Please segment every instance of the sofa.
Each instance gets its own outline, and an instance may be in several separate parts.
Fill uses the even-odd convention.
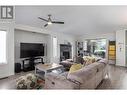
[[[105,59],[101,59],[100,61],[92,63],[92,64],[85,66],[78,70],[72,73],[65,72],[61,74],[48,73],[45,78],[45,83],[44,88],[47,89],[95,89],[105,77],[108,72],[107,68],[108,64],[107,66],[108,61]]]
[[[60,64],[60,65],[64,65],[63,66],[67,72],[74,63],[73,61],[67,60],[63,60],[65,61],[61,61]]]
[[[78,56],[76,56],[72,59],[67,59],[63,61],[60,62],[60,65],[64,65],[63,66],[67,72],[73,64],[78,63],[79,64],[80,63],[84,65],[88,65],[96,61],[98,61],[102,59],[102,58],[94,56],[82,56],[84,57]]]
[[[84,59],[80,56],[76,56],[72,59],[67,59],[63,61],[60,62],[60,65],[64,65],[63,66],[66,70],[67,72],[73,64],[78,63],[84,64],[85,63]]]

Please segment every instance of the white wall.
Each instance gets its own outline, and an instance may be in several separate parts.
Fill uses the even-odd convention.
[[[0,78],[7,77],[14,74],[14,21],[13,20],[11,21],[0,21],[0,29],[7,30],[7,64],[1,64],[0,67]]]
[[[15,30],[15,41],[14,39],[15,45],[15,62],[20,62],[21,64],[20,53],[20,44],[21,42],[28,43],[45,43],[47,46],[47,39],[48,35],[40,33],[31,32],[19,30]],[[44,58],[45,63],[46,62],[46,58]],[[46,55],[48,54],[46,53],[45,53]]]

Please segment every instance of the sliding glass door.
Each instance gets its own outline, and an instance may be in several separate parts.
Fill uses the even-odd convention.
[[[88,39],[86,40],[85,41],[85,45],[84,43],[85,52],[84,50],[85,54],[86,55],[93,55],[98,56],[104,58],[106,57],[106,41],[107,43],[106,39]]]

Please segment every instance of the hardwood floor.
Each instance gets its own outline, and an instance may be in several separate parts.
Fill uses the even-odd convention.
[[[28,72],[24,72],[18,73],[7,78],[1,79],[0,80],[0,89],[15,89],[15,84],[14,84],[17,78],[21,76],[23,76],[29,73],[34,73],[34,71],[30,71]]]
[[[109,74],[100,84],[97,88],[98,89],[127,89],[127,68],[123,67],[115,66],[113,65],[109,65],[108,68]]]
[[[115,65],[109,65],[108,69],[109,73],[109,76],[105,76],[107,77],[101,82],[97,88],[98,89],[104,89],[102,90],[107,89],[127,89],[127,68],[123,67],[113,66]],[[13,84],[14,86],[14,82],[11,81],[13,81],[18,77],[24,75],[28,73],[35,73],[32,71],[30,72],[25,73],[27,72],[23,73],[25,72],[23,72],[10,77],[5,79],[0,79],[0,89],[14,89]]]

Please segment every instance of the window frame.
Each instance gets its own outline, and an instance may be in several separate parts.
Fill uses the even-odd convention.
[[[0,65],[6,65],[8,63],[7,60],[8,59],[7,56],[7,39],[8,35],[7,37],[8,34],[6,29],[0,29],[0,31],[2,31],[6,32],[6,50],[5,48],[6,52],[6,56],[5,54],[6,58],[6,62],[0,62]]]

